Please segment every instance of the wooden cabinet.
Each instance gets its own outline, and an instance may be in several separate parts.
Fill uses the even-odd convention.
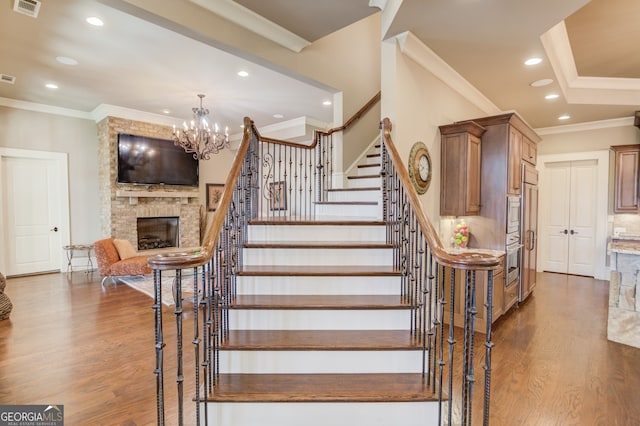
[[[523,301],[531,292],[536,284],[537,252],[538,228],[537,230],[538,216],[538,186],[537,188],[538,176],[537,172],[531,165],[525,165],[523,175],[525,179],[523,186],[522,207],[523,212],[522,231],[521,241],[523,245],[522,250],[521,281],[518,301]]]
[[[522,133],[512,126],[509,127],[508,148],[508,194],[512,195],[516,195],[520,194],[521,188],[521,172],[522,150],[522,142],[523,138]]]
[[[638,187],[639,183],[640,149],[640,144],[630,145],[612,146],[615,156],[614,191],[614,213],[637,213],[639,209]]]
[[[523,136],[522,141],[522,160],[527,162],[535,166],[537,158],[537,147],[536,143],[535,143],[525,136]]]
[[[440,127],[441,135],[441,178],[440,201],[440,215],[445,216],[455,216],[478,215],[481,207],[481,136],[485,129],[474,122],[463,122]]]

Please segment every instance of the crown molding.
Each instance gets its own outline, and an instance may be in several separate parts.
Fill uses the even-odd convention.
[[[626,118],[621,118],[589,122],[572,124],[557,126],[533,129],[541,136],[556,134],[570,133],[603,129],[608,128],[632,126],[634,125],[634,117],[624,117]]]
[[[426,70],[430,72],[481,110],[487,114],[496,114],[502,111],[477,89],[413,34],[408,31],[395,36],[401,52],[413,60]]]
[[[125,119],[150,123],[160,125],[170,126],[177,125],[181,125],[184,120],[169,116],[145,112],[133,109],[107,104],[101,104],[94,109],[90,114],[91,117],[96,123],[101,121],[108,116],[117,117]]]
[[[619,105],[640,105],[640,79],[626,78],[584,77],[578,74],[564,20],[541,36],[541,41],[548,57],[566,101],[571,104],[596,104]]]
[[[11,108],[51,114],[71,117],[91,120],[93,118],[90,113],[82,111],[71,109],[42,104],[7,98],[0,97],[0,106],[10,107]]]
[[[298,53],[310,44],[310,42],[280,26],[232,0],[188,0],[193,3],[242,27],[256,34],[274,42],[294,52]]]

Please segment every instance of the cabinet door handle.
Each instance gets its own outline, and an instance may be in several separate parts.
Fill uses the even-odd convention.
[[[570,233],[571,235],[578,234],[578,232],[573,230],[571,230]]]
[[[568,230],[566,229],[562,230],[564,231],[560,231],[560,233],[566,235],[568,234]]]

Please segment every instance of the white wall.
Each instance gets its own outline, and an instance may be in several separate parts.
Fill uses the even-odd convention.
[[[411,148],[414,143],[420,141],[424,142],[428,149],[432,160],[433,170],[430,187],[424,195],[420,196],[423,208],[435,227],[439,228],[440,181],[440,135],[438,126],[462,120],[483,116],[487,114],[406,55],[402,53],[394,38],[382,43],[382,117],[389,117],[392,123],[392,139],[406,166]]]
[[[4,107],[0,107],[0,147],[63,153],[68,155],[70,229],[71,244],[91,243],[99,237],[99,210],[97,164],[97,137],[96,124],[91,120]]]

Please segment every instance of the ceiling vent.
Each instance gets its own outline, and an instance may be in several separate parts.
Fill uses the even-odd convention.
[[[4,74],[0,74],[0,81],[4,83],[13,84],[15,83],[16,77],[10,75]]]
[[[14,0],[14,6],[13,11],[30,16],[36,18],[38,15],[41,4],[41,1],[37,0]]]

